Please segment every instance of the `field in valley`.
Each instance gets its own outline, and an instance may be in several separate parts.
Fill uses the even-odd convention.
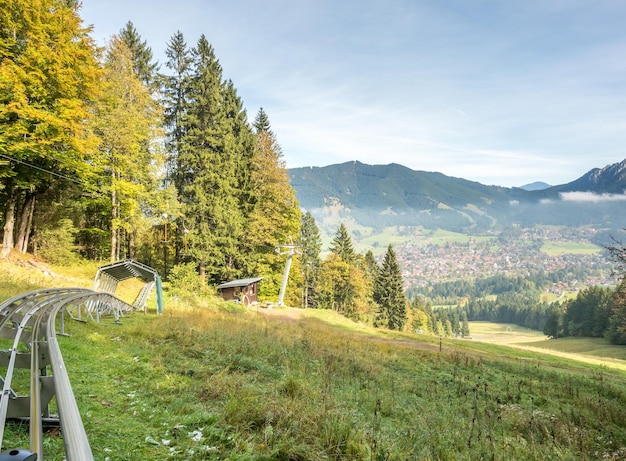
[[[506,345],[511,347],[535,351],[581,361],[619,369],[626,371],[626,347],[613,345],[603,338],[570,338],[549,339],[541,332],[510,324],[503,324],[487,322],[470,322],[470,329],[473,340],[491,344]]]

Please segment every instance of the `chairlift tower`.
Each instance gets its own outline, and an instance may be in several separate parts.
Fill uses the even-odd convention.
[[[285,293],[288,282],[289,274],[293,256],[295,254],[300,254],[295,250],[300,246],[293,244],[290,236],[289,240],[292,242],[288,244],[277,245],[276,252],[279,254],[287,254],[287,259],[284,272],[278,300],[277,305],[282,306],[283,305]]]

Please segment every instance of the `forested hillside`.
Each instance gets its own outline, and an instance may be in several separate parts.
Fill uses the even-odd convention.
[[[290,169],[289,174],[301,206],[312,213],[320,221],[326,217],[331,209],[339,209],[343,219],[350,219],[360,226],[370,227],[377,230],[390,226],[421,226],[428,229],[444,229],[457,232],[472,233],[502,230],[513,225],[530,226],[540,225],[575,226],[587,225],[615,229],[626,227],[626,219],[620,211],[626,184],[626,161],[593,170],[568,184],[532,190],[485,185],[435,172],[415,171],[400,165],[367,165],[357,161],[322,167],[306,167]]]

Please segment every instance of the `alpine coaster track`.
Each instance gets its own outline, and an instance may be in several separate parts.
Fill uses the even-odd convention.
[[[0,399],[0,447],[6,450],[2,444],[7,421],[15,419],[27,419],[29,423],[29,455],[23,454],[25,450],[14,449],[9,452],[0,453],[0,461],[7,459],[44,461],[43,442],[44,433],[43,428],[45,421],[55,421],[60,425],[67,461],[90,461],[94,459],[87,436],[75,399],[57,339],[57,319],[60,333],[64,335],[64,317],[66,312],[73,318],[81,319],[83,313],[90,318],[98,318],[102,315],[113,314],[116,321],[126,312],[132,310],[131,306],[110,294],[82,288],[59,288],[38,290],[18,295],[0,304],[0,341],[4,344],[10,344],[10,348],[0,350],[0,384],[2,388]],[[19,395],[13,390],[14,372],[20,369],[30,369],[29,395]],[[50,414],[49,405],[54,396],[58,416]]]

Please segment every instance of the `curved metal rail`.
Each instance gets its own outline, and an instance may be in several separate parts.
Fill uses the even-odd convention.
[[[67,461],[89,461],[94,459],[74,396],[56,336],[56,319],[60,312],[60,329],[63,334],[63,313],[67,311],[71,316],[80,318],[82,310],[91,318],[107,314],[114,314],[116,322],[124,312],[131,311],[132,307],[110,294],[79,288],[61,288],[36,290],[16,296],[0,304],[0,337],[12,344],[8,350],[0,350],[0,370],[6,368],[4,376],[0,376],[2,391],[0,398],[0,448],[2,444],[7,419],[26,418],[30,421],[29,434],[30,451],[37,454],[37,460],[43,460],[43,423],[46,418],[50,418],[49,403],[55,396]],[[17,395],[12,386],[15,369],[30,368],[30,394],[25,396]],[[50,377],[48,369],[53,373]]]

